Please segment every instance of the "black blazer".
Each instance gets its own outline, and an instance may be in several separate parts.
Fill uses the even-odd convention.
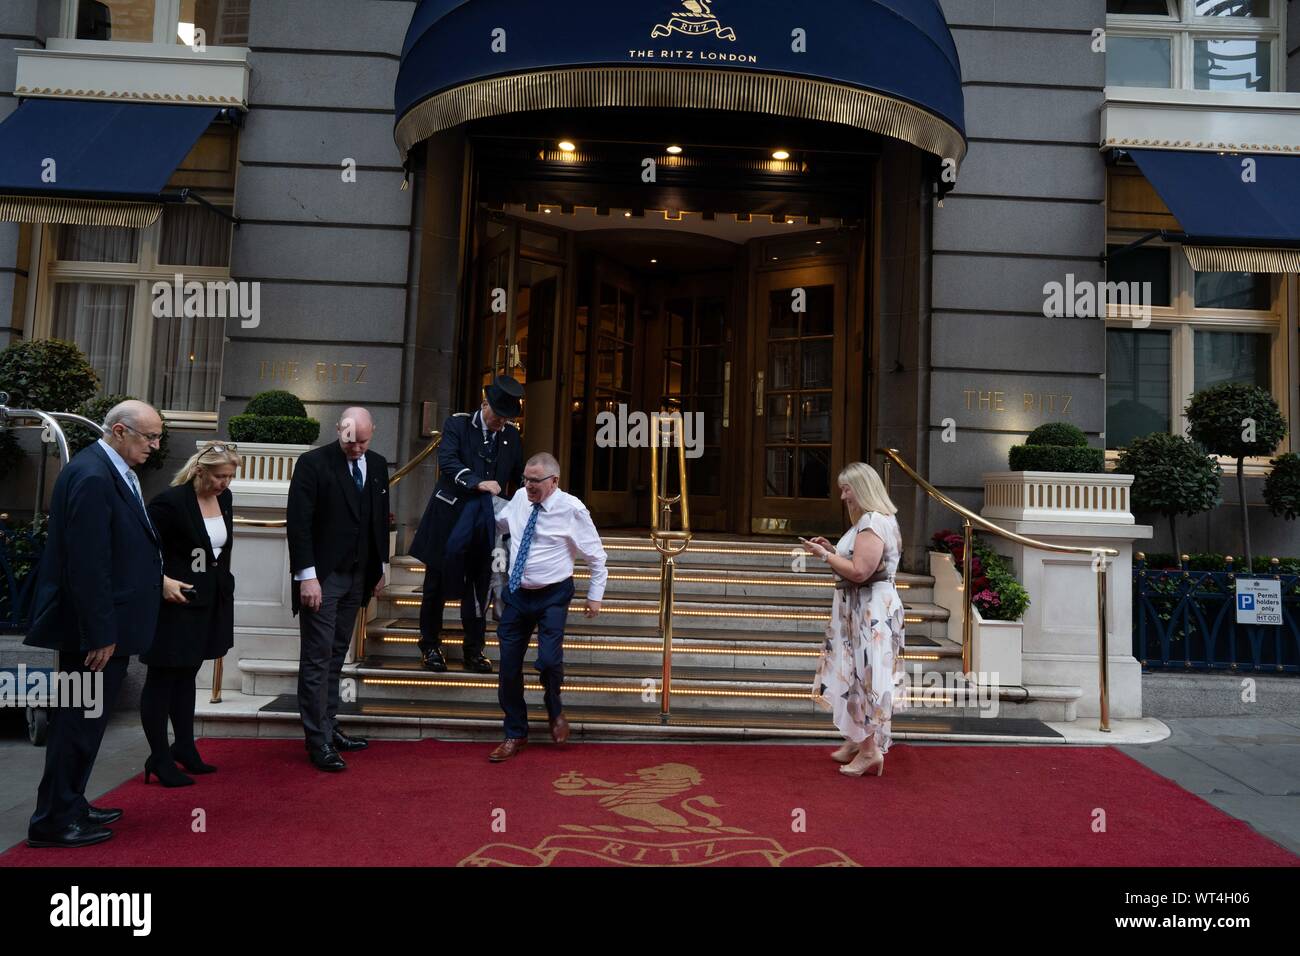
[[[444,424],[439,451],[439,478],[412,543],[410,553],[430,568],[441,569],[448,541],[462,512],[469,501],[482,494],[475,489],[480,482],[491,480],[501,484],[501,497],[508,500],[522,484],[524,464],[522,440],[517,428],[509,424],[497,435],[495,460],[484,451],[480,413],[460,413],[450,416]]]
[[[153,643],[161,594],[162,566],[157,539],[136,496],[97,441],[81,451],[60,472],[52,493],[46,545],[38,569],[26,645],[77,653],[116,645],[116,657],[143,653]]]
[[[386,459],[374,451],[366,451],[366,484],[364,490],[370,501],[370,527],[362,528],[356,487],[350,472],[350,465],[339,443],[335,441],[304,453],[297,461],[288,494],[287,507],[287,533],[292,574],[314,566],[317,579],[322,581],[333,571],[349,566],[356,552],[358,534],[368,534],[371,538],[370,557],[365,572],[364,594],[368,596],[383,574],[382,565],[388,561],[389,474]],[[299,584],[295,580],[292,587],[292,606],[295,614],[299,609]]]
[[[161,540],[163,555],[163,572],[166,576],[193,585],[194,593],[185,605],[162,601],[154,646],[140,659],[149,666],[196,667],[204,661],[224,657],[233,645],[234,607],[234,578],[231,572],[233,533],[233,496],[228,489],[217,498],[226,529],[226,542],[219,557],[214,555],[193,483],[165,489],[149,503],[149,516]]]

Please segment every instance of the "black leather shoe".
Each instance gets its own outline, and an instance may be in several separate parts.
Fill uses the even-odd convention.
[[[37,848],[50,847],[78,847],[89,846],[103,842],[111,838],[113,834],[110,829],[92,824],[85,820],[72,823],[61,831],[50,833],[42,833],[30,830],[27,842],[29,847]]]
[[[441,650],[436,647],[424,653],[423,660],[423,665],[425,669],[436,672],[445,672],[448,670],[446,662]]]
[[[362,737],[349,735],[340,730],[336,730],[333,739],[333,746],[337,751],[346,752],[363,750],[368,747],[368,740]]]
[[[91,805],[82,820],[96,826],[105,826],[114,823],[122,817],[123,813],[121,809],[98,808]]]
[[[333,746],[327,745],[320,748],[309,749],[309,757],[312,764],[322,771],[335,772],[345,770],[347,766],[337,750]]]
[[[465,671],[478,673],[489,674],[493,672],[492,662],[481,653],[470,657],[466,657],[464,661],[464,667]]]

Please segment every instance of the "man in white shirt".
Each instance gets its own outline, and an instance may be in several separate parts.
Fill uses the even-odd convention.
[[[560,744],[567,740],[570,728],[561,708],[564,627],[573,593],[574,556],[583,556],[591,573],[584,612],[588,619],[598,616],[608,576],[605,551],[587,508],[579,499],[559,489],[560,466],[552,454],[534,454],[524,469],[524,485],[497,517],[497,531],[511,534],[510,574],[505,597],[505,609],[497,629],[501,655],[498,698],[505,715],[505,740],[488,757],[494,763],[514,757],[528,740],[528,717],[524,694],[523,662],[533,631],[537,629],[539,650],[536,665],[543,686],[552,740]]]

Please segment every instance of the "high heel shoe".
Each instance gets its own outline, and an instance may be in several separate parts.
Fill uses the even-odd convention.
[[[861,750],[852,762],[840,768],[840,772],[846,775],[859,777],[874,769],[876,776],[881,776],[883,772],[884,757],[883,753],[877,753],[874,758],[868,758]]]
[[[152,755],[145,760],[144,783],[148,784],[151,775],[156,776],[160,784],[166,787],[176,787],[194,785],[194,780],[180,771],[171,760],[158,760]]]
[[[847,741],[840,748],[832,752],[832,759],[841,764],[849,764],[858,753],[858,745],[851,741]]]
[[[192,748],[187,751],[180,750],[174,743],[170,749],[170,756],[191,774],[207,774],[216,772],[218,768],[213,765],[205,763],[201,758],[196,748]]]

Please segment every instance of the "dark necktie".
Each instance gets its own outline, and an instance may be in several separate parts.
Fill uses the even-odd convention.
[[[359,492],[363,491],[364,485],[364,480],[357,459],[351,462],[351,473],[354,481]]]

